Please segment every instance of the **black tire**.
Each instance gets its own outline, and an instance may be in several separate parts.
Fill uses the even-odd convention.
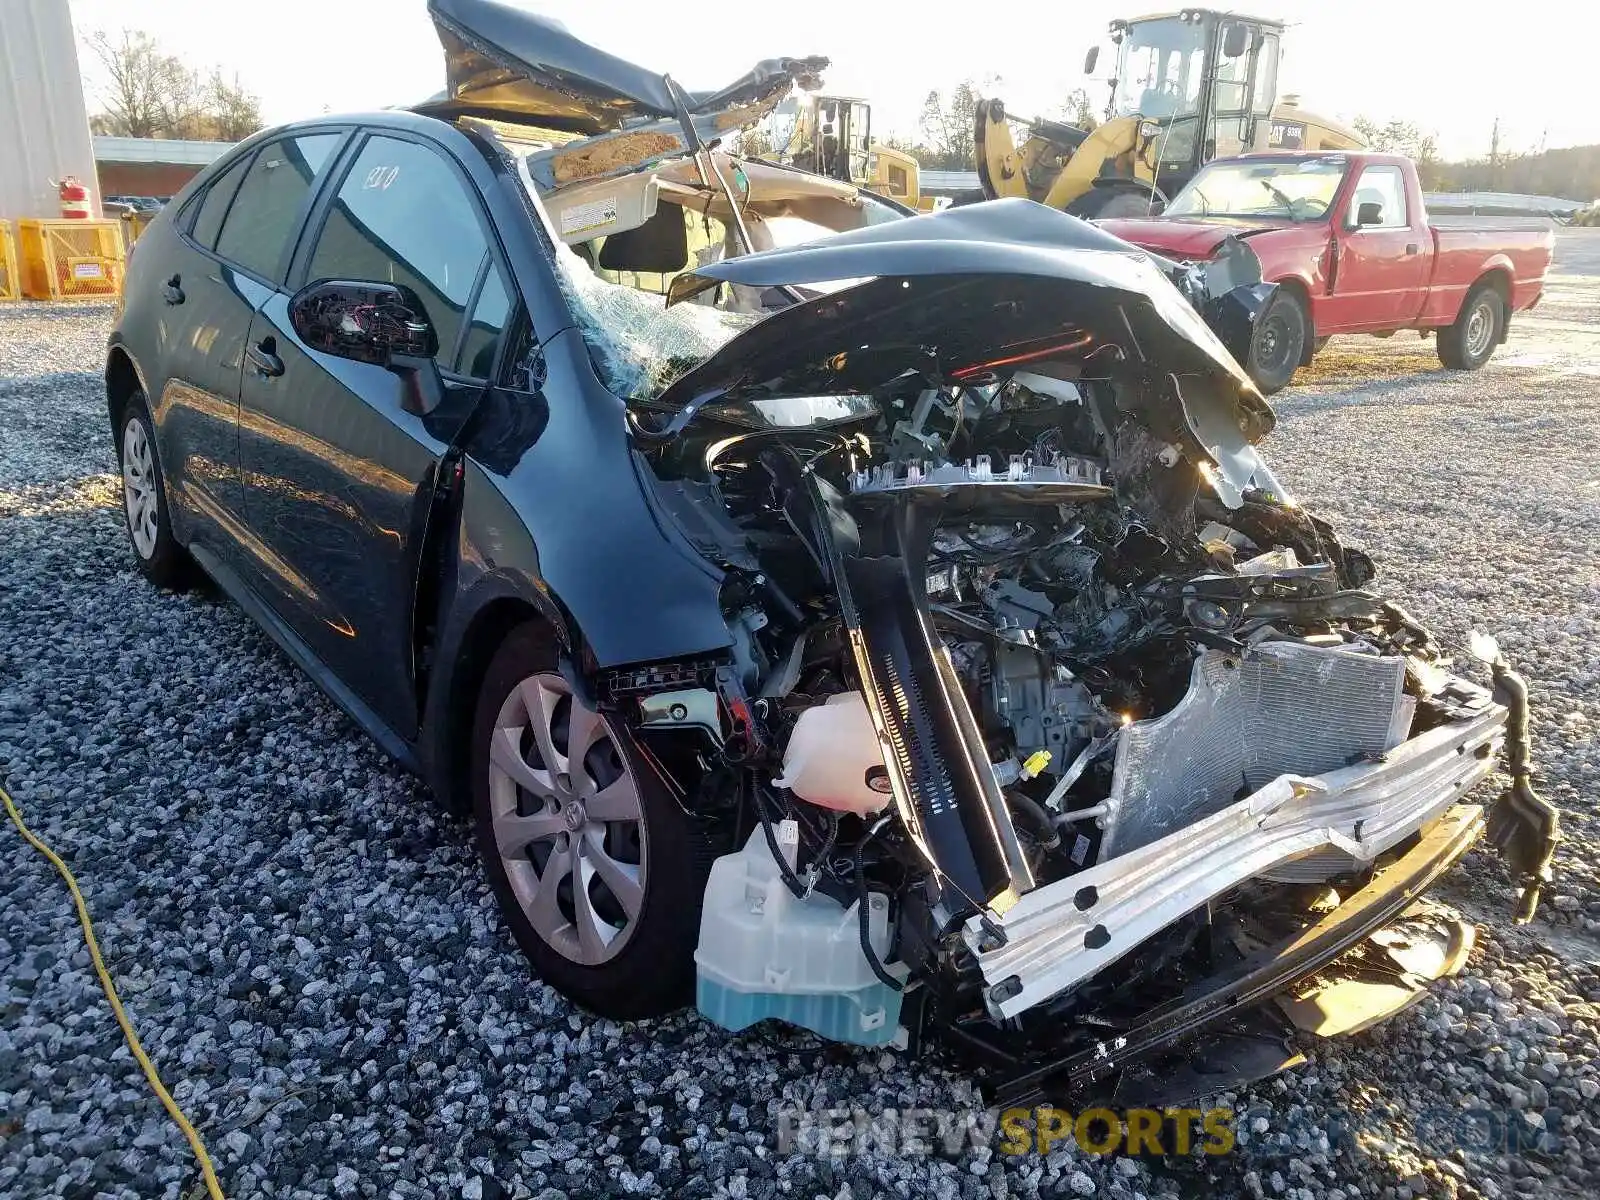
[[[1454,324],[1438,331],[1435,349],[1442,364],[1452,370],[1477,370],[1487,362],[1504,336],[1506,314],[1504,298],[1492,284],[1480,283],[1469,292]]]
[[[642,815],[634,843],[642,892],[637,915],[623,925],[627,938],[608,960],[592,965],[578,961],[540,933],[515,888],[508,869],[518,870],[524,888],[528,879],[541,883],[552,859],[536,857],[545,842],[531,843],[522,853],[532,869],[503,856],[497,842],[491,797],[491,738],[513,696],[527,679],[548,678],[556,671],[558,652],[543,622],[530,622],[513,631],[498,649],[481,684],[473,727],[471,754],[474,831],[485,869],[511,933],[541,978],[573,1002],[603,1017],[624,1021],[655,1017],[683,1006],[693,998],[694,961],[704,891],[714,851],[708,840],[666,791],[659,778],[640,759],[628,737],[618,737],[610,718],[594,744],[631,776]],[[577,939],[570,881],[561,903]],[[537,803],[532,793],[516,788],[518,812]],[[605,826],[605,850],[623,856],[611,841],[616,826]],[[525,741],[524,761],[531,763],[541,753]],[[583,835],[572,835],[570,843],[580,859]],[[593,905],[610,894],[585,891]],[[567,729],[572,729],[570,705],[578,702],[568,695]],[[559,735],[559,721],[552,720],[552,732]],[[592,887],[599,875],[592,876],[585,889]]]
[[[156,450],[155,433],[143,392],[135,392],[127,399],[117,434],[118,467],[123,479],[124,519],[136,565],[149,581],[162,588],[182,590],[193,584],[198,571],[192,559],[173,534],[163,475]]]
[[[1245,367],[1248,374],[1264,395],[1272,395],[1286,387],[1302,362],[1309,330],[1309,323],[1303,302],[1292,292],[1280,289],[1255,324]]]

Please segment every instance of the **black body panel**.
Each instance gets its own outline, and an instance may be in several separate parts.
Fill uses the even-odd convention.
[[[1232,440],[1258,441],[1273,429],[1274,414],[1237,362],[1149,256],[1092,225],[1030,201],[1011,198],[863,228],[812,243],[704,266],[675,280],[672,299],[683,300],[721,281],[760,287],[865,278],[869,281],[778,311],[677,380],[657,399],[672,409],[717,396],[738,399],[870,390],[911,369],[956,382],[979,377],[987,368],[1049,369],[1145,384],[1131,400],[1151,430],[1212,456],[1217,448],[1196,431],[1195,409],[1225,411],[1233,427]]]
[[[271,344],[283,365],[276,377],[246,367],[240,393],[240,452],[249,525],[260,550],[257,561],[263,593],[329,669],[349,683],[395,732],[408,739],[416,735],[418,702],[414,689],[411,618],[419,549],[425,533],[437,467],[456,432],[407,409],[408,379],[384,367],[318,353],[305,346],[287,320],[288,297],[276,292],[257,315],[250,334],[252,344]]]
[[[418,110],[441,116],[476,115],[512,121],[524,120],[542,127],[593,135],[617,128],[626,121],[678,116],[666,75],[644,69],[578,40],[557,21],[498,0],[429,0],[428,8],[446,52],[447,96],[419,106]],[[686,94],[691,116],[702,116],[783,96],[797,83],[811,84],[828,65],[826,57],[764,59],[743,76],[719,90]]]
[[[140,253],[162,262],[162,269],[133,277],[125,291],[124,335],[134,337],[141,349],[153,340],[157,353],[140,355],[166,483],[175,496],[170,511],[179,538],[202,540],[230,554],[243,518],[243,497],[238,459],[237,407],[244,347],[255,308],[271,294],[269,287],[192,246],[164,222],[157,222],[141,236]],[[189,333],[198,314],[205,336]]]
[[[300,232],[285,282],[273,287],[190,242],[174,224],[186,205],[176,200],[146,229],[129,269],[125,306],[110,337],[112,352],[126,355],[151,398],[175,528],[208,569],[383,747],[447,791],[451,708],[464,702],[457,659],[486,610],[502,606],[550,621],[573,651],[599,667],[719,651],[730,642],[718,603],[721,577],[657,511],[632,458],[625,406],[601,383],[556,279],[548,235],[507,164],[486,142],[430,117],[396,112],[341,119],[340,124],[422,138],[448,155],[481,202],[533,343],[525,355],[536,392],[445,385],[446,403],[423,415],[403,372],[308,351],[287,320],[290,292],[304,282],[311,232]],[[467,453],[460,479],[435,503],[436,469],[455,445]],[[267,339],[284,373],[261,375],[243,354]],[[261,141],[258,137],[202,172],[186,194],[199,190]],[[330,168],[307,210],[312,230],[341,171]],[[424,551],[431,580],[426,626],[415,620]],[[165,305],[162,285],[181,273],[186,303]],[[184,348],[209,347],[204,389],[188,378],[203,373]],[[286,130],[327,129],[325,121]]]

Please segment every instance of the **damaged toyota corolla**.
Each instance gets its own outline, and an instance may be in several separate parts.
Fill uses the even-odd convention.
[[[596,1013],[637,1019],[695,1001],[705,1017],[733,1031],[773,1017],[855,1045],[937,1045],[971,1063],[998,1100],[1099,1091],[1146,1102],[1208,1092],[1291,1063],[1294,1028],[1328,1035],[1368,1025],[1465,960],[1471,931],[1417,898],[1488,829],[1519,878],[1525,919],[1549,870],[1557,817],[1531,790],[1525,688],[1486,638],[1491,688],[1458,677],[1426,628],[1378,589],[1373,561],[1296,502],[1257,449],[1275,417],[1222,342],[1154,259],[1072,217],[1020,200],[914,217],[846,184],[736,157],[711,146],[824,68],[822,59],[771,60],[721,92],[701,95],[586,46],[555,25],[491,0],[432,0],[451,86],[415,112],[323,120],[259,135],[204,173],[140,238],[106,371],[132,544],[144,573],[165,584],[200,565],[392,753],[473,813],[487,871],[515,937],[545,980]],[[1509,787],[1471,799],[1504,754]],[[1248,321],[1248,297],[1215,322]]]

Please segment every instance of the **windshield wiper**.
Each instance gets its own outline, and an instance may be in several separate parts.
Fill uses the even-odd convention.
[[[1294,211],[1294,200],[1289,197],[1267,179],[1259,179],[1261,184],[1284,209],[1289,216],[1293,217]]]
[[[638,440],[654,445],[664,444],[675,440],[699,414],[707,404],[721,397],[726,389],[717,388],[694,397],[680,409],[658,430],[644,424],[638,412],[630,407],[627,412],[627,421],[634,435]]]

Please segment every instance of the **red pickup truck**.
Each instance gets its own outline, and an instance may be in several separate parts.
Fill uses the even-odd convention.
[[[1277,392],[1333,334],[1360,333],[1387,336],[1403,328],[1437,333],[1438,356],[1447,368],[1471,370],[1482,366],[1505,338],[1510,312],[1532,308],[1539,300],[1554,244],[1549,227],[1442,228],[1429,224],[1413,162],[1401,155],[1358,152],[1294,152],[1253,154],[1211,161],[1178,193],[1158,218],[1100,220],[1102,228],[1144,249],[1179,261],[1204,262],[1237,249],[1237,238],[1259,262],[1262,281],[1278,284],[1273,300],[1257,320],[1245,368],[1265,393]]]

